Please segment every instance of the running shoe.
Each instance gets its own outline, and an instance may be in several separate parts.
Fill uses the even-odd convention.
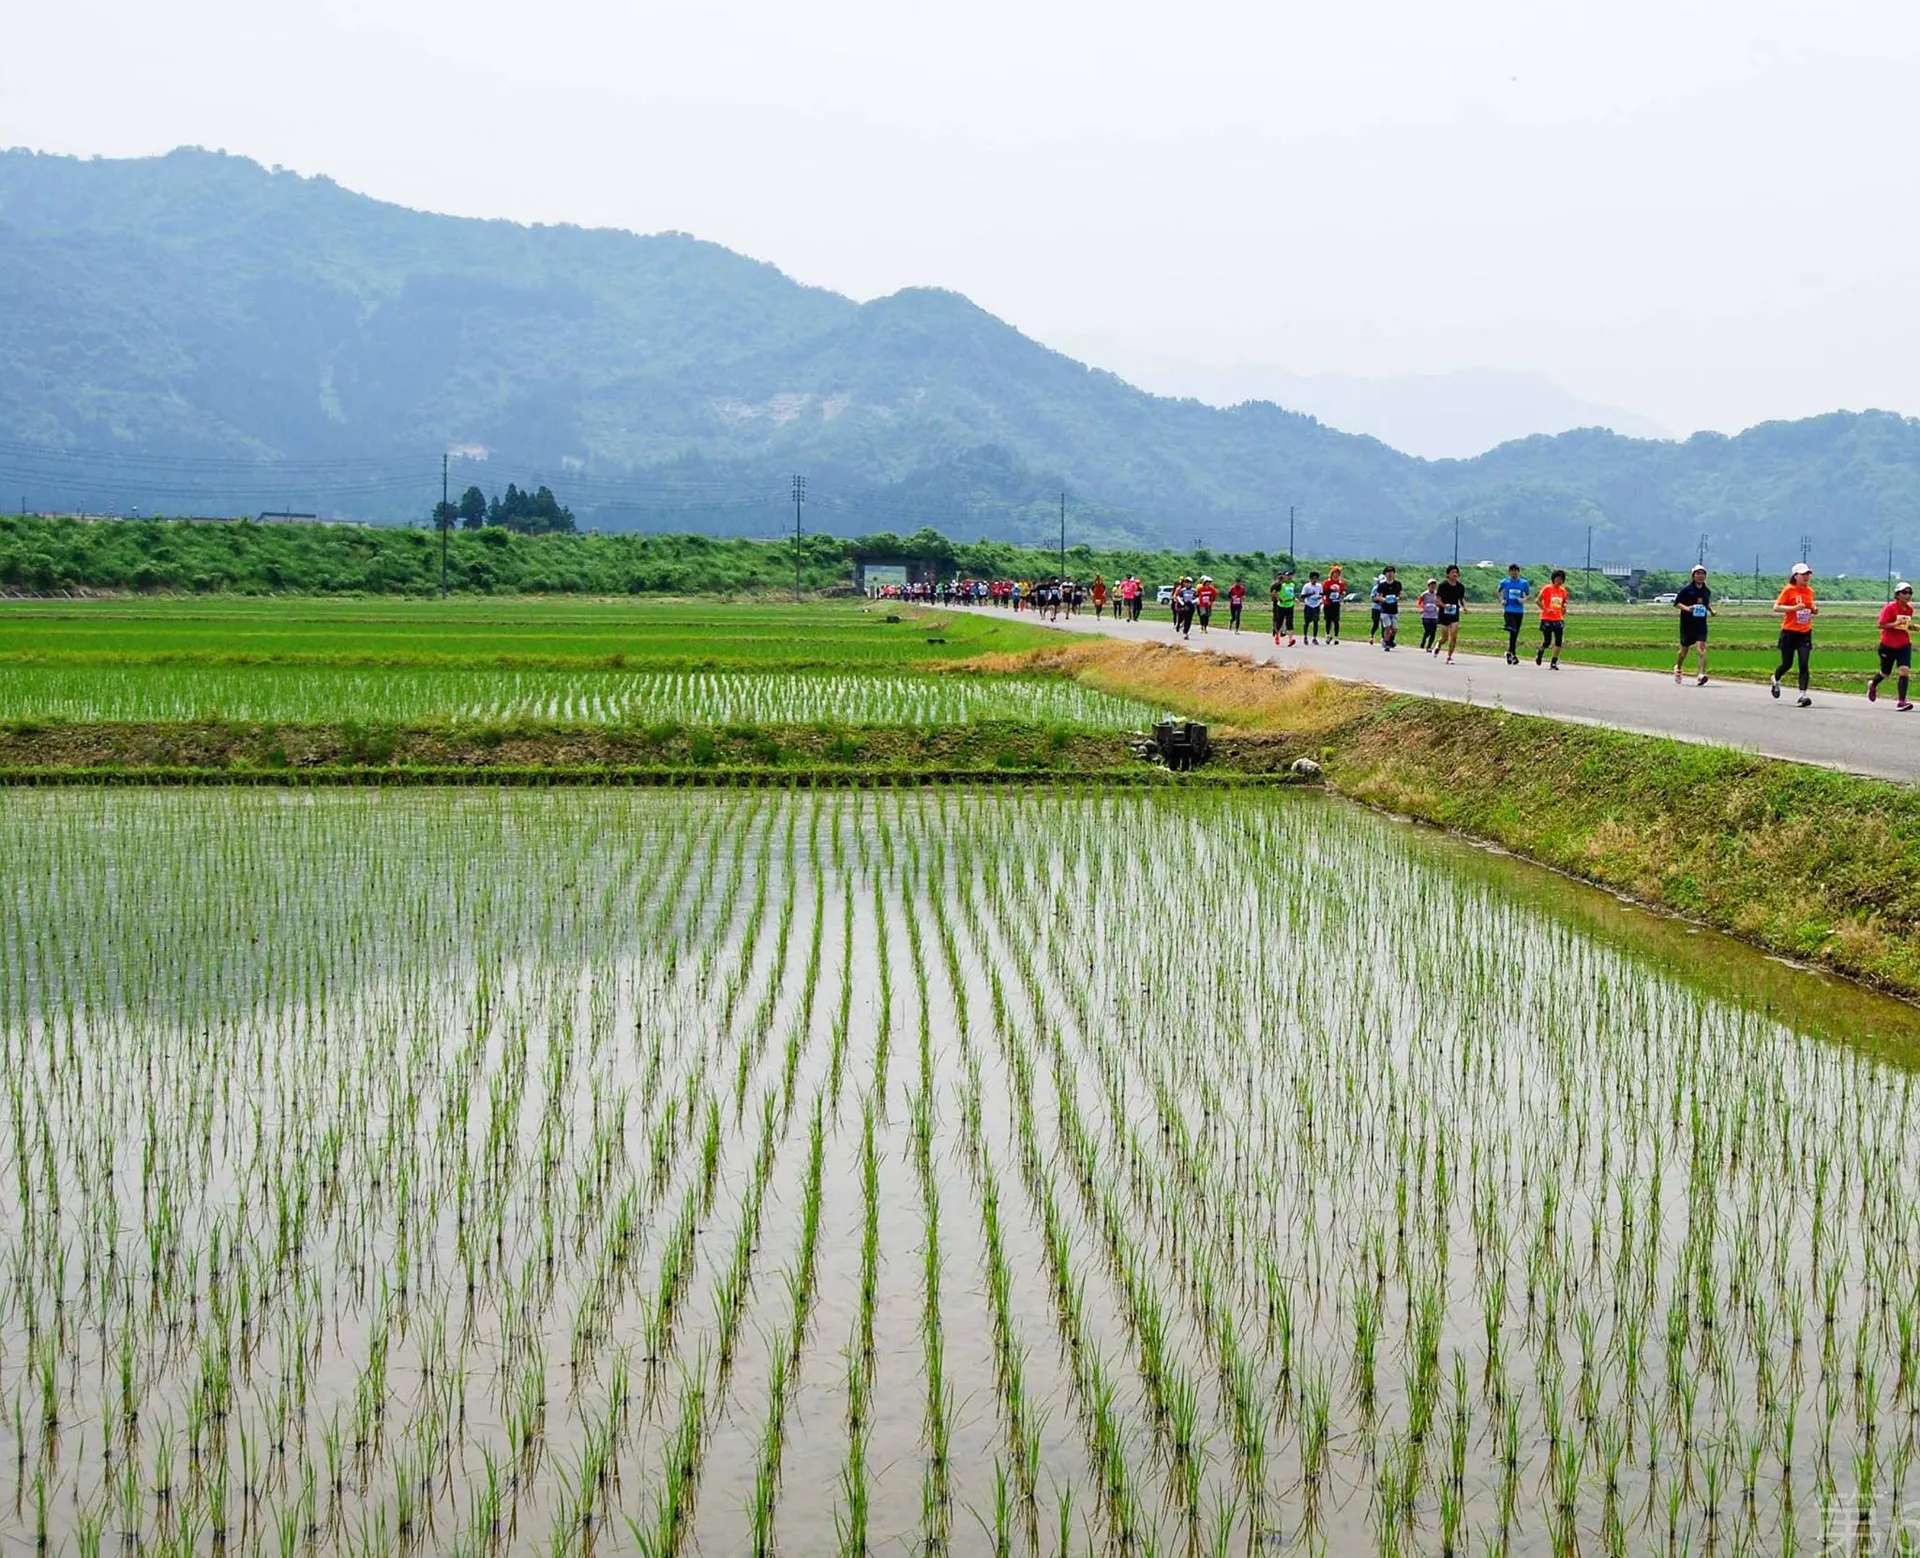
[[[1681,685],[1683,680],[1682,671],[1677,667],[1673,675],[1673,679],[1676,685]]]
[[[1810,707],[1813,701],[1807,694],[1803,693],[1796,699],[1797,707]]]
[[[1866,698],[1870,703],[1877,702],[1879,682],[1879,678],[1871,678],[1866,693]]]
[[[1896,703],[1896,710],[1900,712],[1908,712],[1912,710],[1914,706],[1912,702],[1907,700],[1901,700]]]
[[[1707,686],[1709,678],[1705,674],[1701,674],[1696,681],[1696,686]]]
[[[1535,661],[1536,667],[1538,667],[1542,664],[1543,656],[1543,651],[1537,651]]]
[[[1287,641],[1288,647],[1296,647],[1296,639],[1294,636],[1290,635]]]
[[[1556,671],[1560,668],[1560,663],[1557,658],[1549,662],[1549,668]]]
[[[1772,677],[1770,684],[1770,696],[1777,700],[1781,695],[1781,687],[1778,675]]]

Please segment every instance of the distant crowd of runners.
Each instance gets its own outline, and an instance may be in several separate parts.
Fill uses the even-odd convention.
[[[1458,565],[1449,566],[1408,601],[1409,587],[1389,565],[1365,587],[1349,582],[1340,563],[1300,581],[1291,567],[1274,574],[1270,586],[1271,633],[1275,645],[1341,645],[1344,613],[1365,601],[1369,614],[1368,643],[1389,652],[1399,647],[1400,618],[1408,604],[1419,615],[1420,649],[1453,665],[1468,600]],[[1040,613],[1052,621],[1090,608],[1096,617],[1139,622],[1149,588],[1133,573],[1112,584],[1096,573],[1087,583],[1066,578],[977,580],[965,577],[874,592],[940,605],[985,605]],[[1533,664],[1560,670],[1570,598],[1565,569],[1555,568],[1538,592],[1517,563],[1496,584],[1508,665],[1522,664],[1522,639],[1531,605],[1538,635]],[[1814,617],[1819,614],[1809,564],[1795,563],[1772,608],[1781,619],[1777,643],[1779,662],[1770,680],[1770,695],[1777,700],[1790,673],[1797,679],[1797,706],[1808,707]],[[1238,576],[1221,591],[1212,575],[1184,575],[1155,596],[1171,610],[1174,632],[1189,640],[1196,625],[1205,636],[1224,600],[1228,633],[1241,633],[1248,587]],[[1898,711],[1910,711],[1913,586],[1901,580],[1878,618],[1879,669],[1868,682],[1867,698],[1877,702],[1883,683],[1894,681]],[[1673,673],[1675,684],[1684,683],[1689,654],[1695,661],[1695,686],[1706,686],[1709,623],[1718,613],[1705,566],[1695,566],[1687,583],[1670,598],[1679,618],[1679,647]]]

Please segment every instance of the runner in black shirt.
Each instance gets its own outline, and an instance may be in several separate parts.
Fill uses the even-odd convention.
[[[1679,615],[1680,645],[1674,671],[1676,685],[1683,681],[1683,668],[1689,648],[1696,646],[1698,672],[1696,685],[1704,685],[1708,682],[1707,668],[1708,620],[1716,613],[1712,605],[1712,591],[1706,581],[1707,573],[1704,566],[1695,566],[1688,584],[1676,594],[1676,605]]]
[[[1446,649],[1446,663],[1452,663],[1456,649],[1466,591],[1457,565],[1450,565],[1436,590],[1439,601],[1439,616],[1438,621],[1439,641]]]
[[[1390,652],[1395,646],[1397,635],[1397,621],[1400,597],[1404,589],[1393,567],[1387,567],[1376,583],[1372,599],[1378,614],[1383,649]]]

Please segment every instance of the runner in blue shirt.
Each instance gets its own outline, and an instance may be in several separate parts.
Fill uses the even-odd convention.
[[[1530,582],[1521,575],[1520,566],[1516,563],[1509,565],[1507,577],[1499,582],[1498,590],[1503,610],[1504,624],[1508,639],[1506,661],[1510,666],[1519,664],[1517,648],[1519,634],[1524,627],[1526,603],[1531,590]]]

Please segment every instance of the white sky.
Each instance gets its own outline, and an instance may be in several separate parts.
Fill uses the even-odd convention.
[[[1158,0],[981,0],[938,8],[895,0],[541,0],[177,0],[8,0],[0,6],[0,144],[126,156],[197,142],[281,164],[409,205],[465,214],[695,232],[862,299],[916,283],[953,286],[1040,339],[1106,339],[1136,351],[1214,364],[1273,362],[1299,373],[1398,374],[1483,366],[1546,372],[1576,392],[1688,430],[1870,405],[1920,415],[1920,4],[1912,0]]]

